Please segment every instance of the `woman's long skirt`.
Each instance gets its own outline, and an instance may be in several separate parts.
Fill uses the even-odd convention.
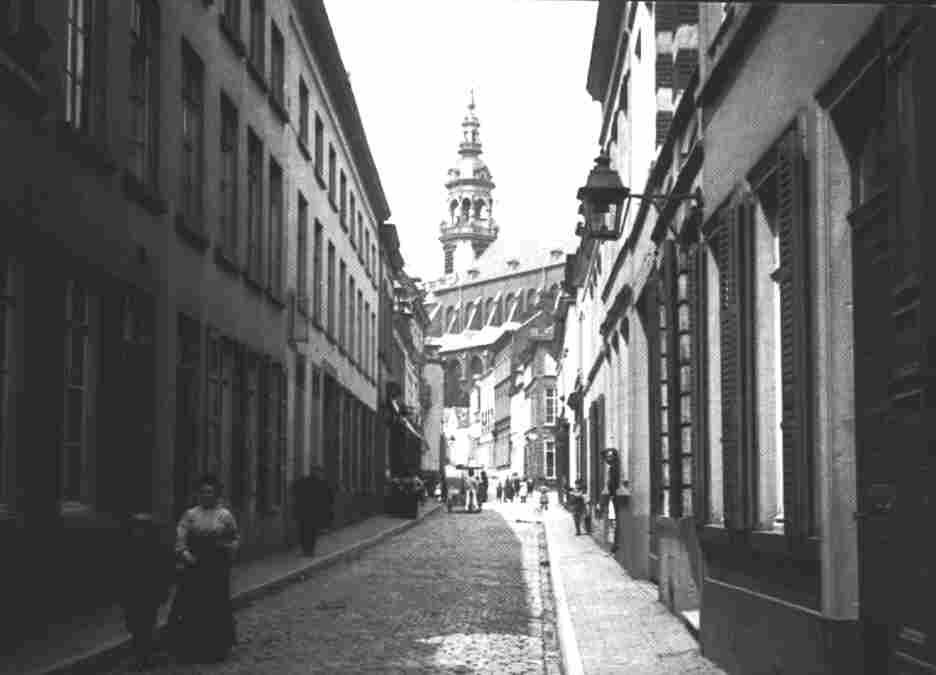
[[[217,550],[206,551],[204,547],[190,547],[197,560],[196,565],[186,567],[181,574],[169,618],[168,633],[170,648],[177,658],[184,661],[206,662],[223,660],[236,642],[236,630],[230,591],[230,563],[226,550]],[[200,555],[197,548],[203,548]]]

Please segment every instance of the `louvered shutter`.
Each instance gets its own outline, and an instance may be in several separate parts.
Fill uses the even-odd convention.
[[[720,276],[720,306],[722,414],[722,449],[723,459],[725,523],[728,529],[741,529],[745,528],[742,494],[742,466],[740,454],[741,418],[742,413],[741,406],[740,319],[739,274],[738,256],[739,250],[738,203],[734,200],[720,213],[718,229],[715,239],[715,248]]]
[[[690,314],[690,334],[692,338],[691,382],[692,392],[692,445],[694,464],[693,478],[694,482],[693,499],[693,511],[697,518],[707,521],[708,507],[708,460],[706,431],[707,427],[707,401],[705,395],[707,389],[705,356],[707,352],[705,347],[706,287],[706,244],[699,243],[691,246],[688,252],[688,291]]]
[[[665,430],[661,430],[661,438],[665,436],[666,442],[660,446],[661,477],[665,488],[663,497],[668,503],[667,513],[672,516],[679,516],[679,499],[681,495],[680,447],[679,392],[678,380],[679,364],[677,349],[678,328],[675,313],[677,291],[676,286],[677,265],[675,243],[671,240],[666,240],[662,246],[663,255],[662,264],[662,292],[658,299],[661,313],[666,317],[661,321],[661,355],[660,364],[661,370],[658,384],[661,395],[661,403],[665,408],[666,423]]]
[[[782,138],[779,149],[777,178],[778,226],[780,257],[779,277],[781,306],[782,418],[785,529],[787,534],[797,537],[810,534],[812,506],[812,472],[809,439],[808,408],[810,385],[808,281],[809,274],[807,238],[805,228],[805,176],[803,155],[798,131],[795,126]]]

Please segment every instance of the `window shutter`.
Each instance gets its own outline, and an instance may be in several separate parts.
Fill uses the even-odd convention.
[[[784,489],[785,530],[788,535],[798,537],[811,535],[812,519],[812,474],[808,416],[810,394],[808,281],[809,273],[807,238],[805,227],[805,182],[804,162],[798,129],[794,126],[781,140],[778,155],[777,189],[780,266],[781,327]]]
[[[706,268],[705,245],[700,242],[691,246],[688,252],[688,294],[690,313],[690,333],[692,341],[691,381],[692,393],[692,439],[694,463],[693,470],[694,487],[693,494],[693,511],[699,519],[707,520],[704,515],[709,513],[708,504],[708,462],[706,437],[707,423],[707,401],[705,395],[707,388],[705,362],[703,356],[708,353],[705,344],[705,328]]]
[[[665,240],[662,245],[662,293],[658,299],[661,310],[665,313],[665,354],[661,354],[661,369],[665,368],[665,372],[661,372],[657,384],[662,396],[665,391],[666,398],[661,400],[661,404],[666,407],[667,422],[666,431],[667,444],[660,456],[661,470],[667,472],[666,477],[662,476],[664,488],[663,498],[669,502],[668,514],[675,517],[680,515],[679,505],[681,496],[680,443],[679,396],[678,378],[679,366],[677,352],[678,325],[675,314],[676,298],[676,254],[675,245],[672,240]]]
[[[741,454],[742,404],[740,335],[741,323],[740,280],[739,276],[740,230],[738,219],[739,203],[733,199],[722,211],[715,240],[715,250],[720,273],[720,305],[722,413],[722,441],[724,484],[725,524],[728,529],[742,529],[746,528],[743,494],[743,466]]]

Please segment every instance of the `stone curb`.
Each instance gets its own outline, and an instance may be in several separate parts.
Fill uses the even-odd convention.
[[[564,675],[583,675],[584,673],[581,654],[579,650],[562,579],[558,555],[558,548],[546,518],[552,519],[552,516],[542,518],[546,539],[550,573],[553,590],[558,635]]]
[[[305,580],[309,575],[342,562],[350,561],[357,558],[366,550],[393,536],[400,534],[442,511],[442,504],[437,504],[421,516],[404,521],[373,536],[350,545],[324,556],[310,560],[307,564],[286,574],[255,585],[238,592],[231,597],[235,610],[245,608],[264,596],[274,593],[294,583]],[[130,638],[126,637],[107,641],[79,655],[65,659],[44,670],[34,671],[33,675],[72,675],[97,673],[112,667],[130,655]],[[160,621],[158,629],[160,636],[166,627],[166,621]]]

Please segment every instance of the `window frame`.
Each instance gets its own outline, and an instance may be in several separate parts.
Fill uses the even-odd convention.
[[[158,188],[159,159],[158,128],[158,86],[160,33],[159,28],[159,12],[155,0],[131,0],[131,20],[129,61],[130,77],[129,98],[131,129],[128,139],[130,150],[129,166],[132,173],[140,182],[154,190]],[[133,133],[133,122],[138,114],[143,118],[143,131],[139,137]],[[137,59],[142,55],[143,73],[137,71]],[[137,148],[142,148],[141,158],[135,161]]]
[[[308,203],[302,192],[297,191],[297,221],[296,244],[296,290],[300,300],[298,304],[299,310],[304,316],[308,316],[308,250],[309,244],[308,229]]]
[[[183,39],[182,46],[182,97],[183,119],[181,127],[182,165],[180,173],[181,189],[180,187],[181,213],[188,228],[200,232],[204,227],[204,109],[205,68],[202,60],[189,43]]]
[[[286,200],[285,172],[281,164],[271,156],[269,161],[268,216],[268,228],[266,234],[268,239],[267,262],[266,289],[274,299],[281,300],[283,293],[283,259]]]
[[[270,49],[271,53],[270,94],[274,100],[282,106],[285,106],[286,96],[286,52],[285,39],[275,22],[270,20]]]
[[[90,409],[93,405],[92,358],[91,330],[92,320],[92,296],[89,288],[84,282],[70,278],[66,283],[64,296],[65,308],[63,403],[62,431],[60,451],[61,473],[59,496],[61,507],[64,512],[90,508],[92,472],[90,453]],[[80,396],[80,427],[75,438],[70,436],[71,395],[77,391]],[[80,342],[81,352],[80,383],[73,379],[76,371],[73,360],[76,339]],[[82,295],[81,314],[76,317],[76,289],[80,289]],[[70,475],[76,460],[78,465],[77,475]],[[75,486],[70,483],[73,477],[76,482]]]
[[[547,385],[544,390],[544,420],[546,425],[555,425],[558,417],[557,405],[557,389],[555,385]]]
[[[220,97],[221,123],[219,148],[221,155],[221,169],[219,173],[219,194],[220,246],[223,253],[232,261],[236,261],[239,242],[239,179],[239,112],[230,98],[223,91]]]
[[[556,444],[554,439],[544,439],[543,456],[543,461],[544,477],[548,480],[556,478]],[[549,471],[550,461],[549,462],[550,455],[552,458],[552,472]]]
[[[309,99],[310,93],[303,77],[300,74],[298,87],[299,111],[299,138],[304,147],[308,147],[309,141]]]
[[[96,26],[95,16],[97,7],[97,0],[68,0],[66,7],[66,21],[65,94],[66,102],[64,114],[66,123],[74,130],[86,134],[94,133],[93,122],[96,95],[93,89],[96,85],[94,69],[95,58]]]
[[[248,219],[247,236],[247,250],[246,265],[248,278],[258,285],[263,277],[264,266],[263,223],[264,198],[263,182],[264,152],[263,143],[258,134],[248,125],[247,130],[247,190],[248,194],[247,215]]]
[[[264,0],[251,0],[249,21],[250,21],[247,57],[253,65],[260,73],[264,73],[265,65],[266,35],[266,13]]]

